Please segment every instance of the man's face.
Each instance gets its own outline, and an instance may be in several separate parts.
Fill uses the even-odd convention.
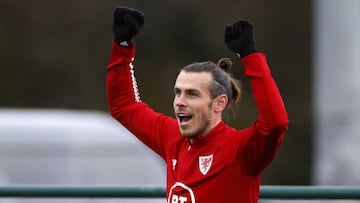
[[[173,103],[175,114],[179,124],[180,132],[185,136],[193,138],[199,135],[204,135],[212,129],[213,109],[213,103],[211,98],[209,89],[209,85],[212,80],[211,74],[206,72],[198,73],[181,71],[178,76],[175,83],[174,90],[175,95]]]

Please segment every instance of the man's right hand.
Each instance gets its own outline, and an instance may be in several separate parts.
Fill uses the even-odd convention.
[[[143,13],[138,10],[130,8],[124,7],[119,7],[115,9],[113,19],[113,29],[114,39],[119,45],[124,46],[128,46],[132,44],[134,36],[138,34],[139,31],[144,24],[144,17]]]

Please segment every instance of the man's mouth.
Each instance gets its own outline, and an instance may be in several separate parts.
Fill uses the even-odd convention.
[[[182,113],[178,113],[177,115],[179,124],[180,126],[184,126],[189,124],[192,119],[193,116],[188,114]]]

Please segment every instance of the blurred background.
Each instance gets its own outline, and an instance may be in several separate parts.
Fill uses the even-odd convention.
[[[266,54],[274,77],[281,91],[289,114],[290,126],[283,145],[275,159],[263,176],[263,185],[305,185],[313,183],[312,173],[315,157],[315,140],[314,91],[314,28],[315,19],[313,14],[316,4],[309,0],[296,1],[232,0],[215,1],[211,0],[185,1],[181,0],[165,1],[156,0],[150,1],[140,0],[116,1],[46,0],[24,1],[0,0],[0,65],[1,69],[0,80],[0,108],[29,108],[91,110],[108,112],[105,88],[106,66],[109,58],[112,36],[111,28],[113,11],[116,6],[130,6],[141,10],[145,15],[145,25],[136,39],[137,52],[135,64],[137,78],[142,100],[146,102],[157,111],[172,116],[173,84],[179,70],[183,66],[196,61],[210,60],[215,61],[222,57],[230,57],[234,63],[234,75],[242,81],[243,89],[243,97],[235,117],[229,116],[226,122],[239,129],[250,125],[258,114],[251,93],[247,79],[243,77],[241,61],[224,45],[224,26],[239,19],[248,19],[254,23],[257,47]]]

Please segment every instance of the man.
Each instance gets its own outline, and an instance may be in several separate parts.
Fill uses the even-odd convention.
[[[135,54],[135,45],[133,39],[144,23],[144,16],[140,11],[129,8],[116,8],[114,13],[113,26],[114,37],[110,59],[107,69],[107,92],[111,115],[126,127],[140,140],[163,158],[167,166],[167,180],[166,197],[168,203],[194,203],[227,202],[256,203],[259,196],[260,179],[263,172],[273,159],[282,141],[288,126],[287,114],[278,89],[272,77],[264,55],[256,50],[253,35],[253,25],[246,21],[239,21],[225,27],[225,41],[228,47],[240,57],[245,67],[243,72],[250,80],[251,88],[260,114],[253,124],[246,129],[236,130],[225,124],[222,119],[223,111],[231,105],[238,101],[240,94],[240,88],[234,79],[226,71],[231,65],[229,60],[223,59],[217,64],[210,62],[200,62],[188,65],[179,73],[174,86],[174,100],[173,105],[176,119],[153,111],[150,107],[140,100],[135,77],[133,61]]]

